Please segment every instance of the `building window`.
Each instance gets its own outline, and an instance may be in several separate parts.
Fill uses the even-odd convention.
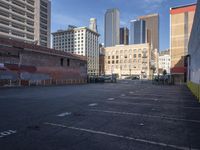
[[[62,57],[60,60],[60,65],[63,66],[64,59]]]
[[[114,56],[112,56],[112,59],[114,59]]]
[[[70,59],[67,59],[67,66],[70,66]]]

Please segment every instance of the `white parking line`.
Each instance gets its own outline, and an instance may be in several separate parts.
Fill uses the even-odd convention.
[[[108,98],[107,100],[111,101],[115,99],[116,98]]]
[[[93,107],[99,105],[96,103],[92,103],[87,106]]]
[[[65,112],[57,115],[58,117],[62,117],[71,115],[71,112]]]
[[[169,144],[158,142],[142,139],[126,136],[116,134],[102,131],[98,131],[89,129],[79,128],[71,126],[65,126],[67,125],[52,123],[46,122],[43,124],[47,125],[60,127],[69,129],[74,130],[85,132],[93,134],[96,134],[108,136],[118,138],[129,140],[136,141],[136,142],[140,142],[149,144],[154,145],[165,147],[174,148],[180,150],[197,150],[197,149],[186,147],[179,146],[175,145]]]
[[[2,138],[16,133],[18,132],[15,130],[9,130],[7,131],[0,132],[0,138]]]
[[[171,120],[177,121],[190,122],[200,124],[200,120],[195,120],[185,119],[172,117],[166,116],[161,116],[149,115],[136,113],[122,112],[113,111],[99,110],[93,110],[95,109],[89,111],[98,112],[107,113],[116,114],[123,115],[138,116],[152,118],[157,118]]]
[[[121,94],[121,97],[125,97],[126,95],[125,94]]]

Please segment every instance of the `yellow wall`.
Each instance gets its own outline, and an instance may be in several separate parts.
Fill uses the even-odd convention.
[[[199,101],[200,103],[200,84],[197,84],[192,82],[188,82],[187,84],[189,89],[190,89],[194,96],[196,96],[196,97]]]

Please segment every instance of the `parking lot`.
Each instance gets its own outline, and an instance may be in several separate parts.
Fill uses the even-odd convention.
[[[0,89],[0,149],[5,150],[177,150],[195,150],[200,149],[200,105],[195,99],[189,91],[186,86],[173,86],[153,85],[149,82],[134,81],[128,80],[124,80],[116,83],[93,84],[49,87],[40,87]]]

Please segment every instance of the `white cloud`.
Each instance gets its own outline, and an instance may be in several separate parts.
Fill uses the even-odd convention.
[[[145,9],[145,12],[149,13],[150,12],[157,11],[161,6],[162,8],[163,3],[167,0],[143,0],[143,9]]]

